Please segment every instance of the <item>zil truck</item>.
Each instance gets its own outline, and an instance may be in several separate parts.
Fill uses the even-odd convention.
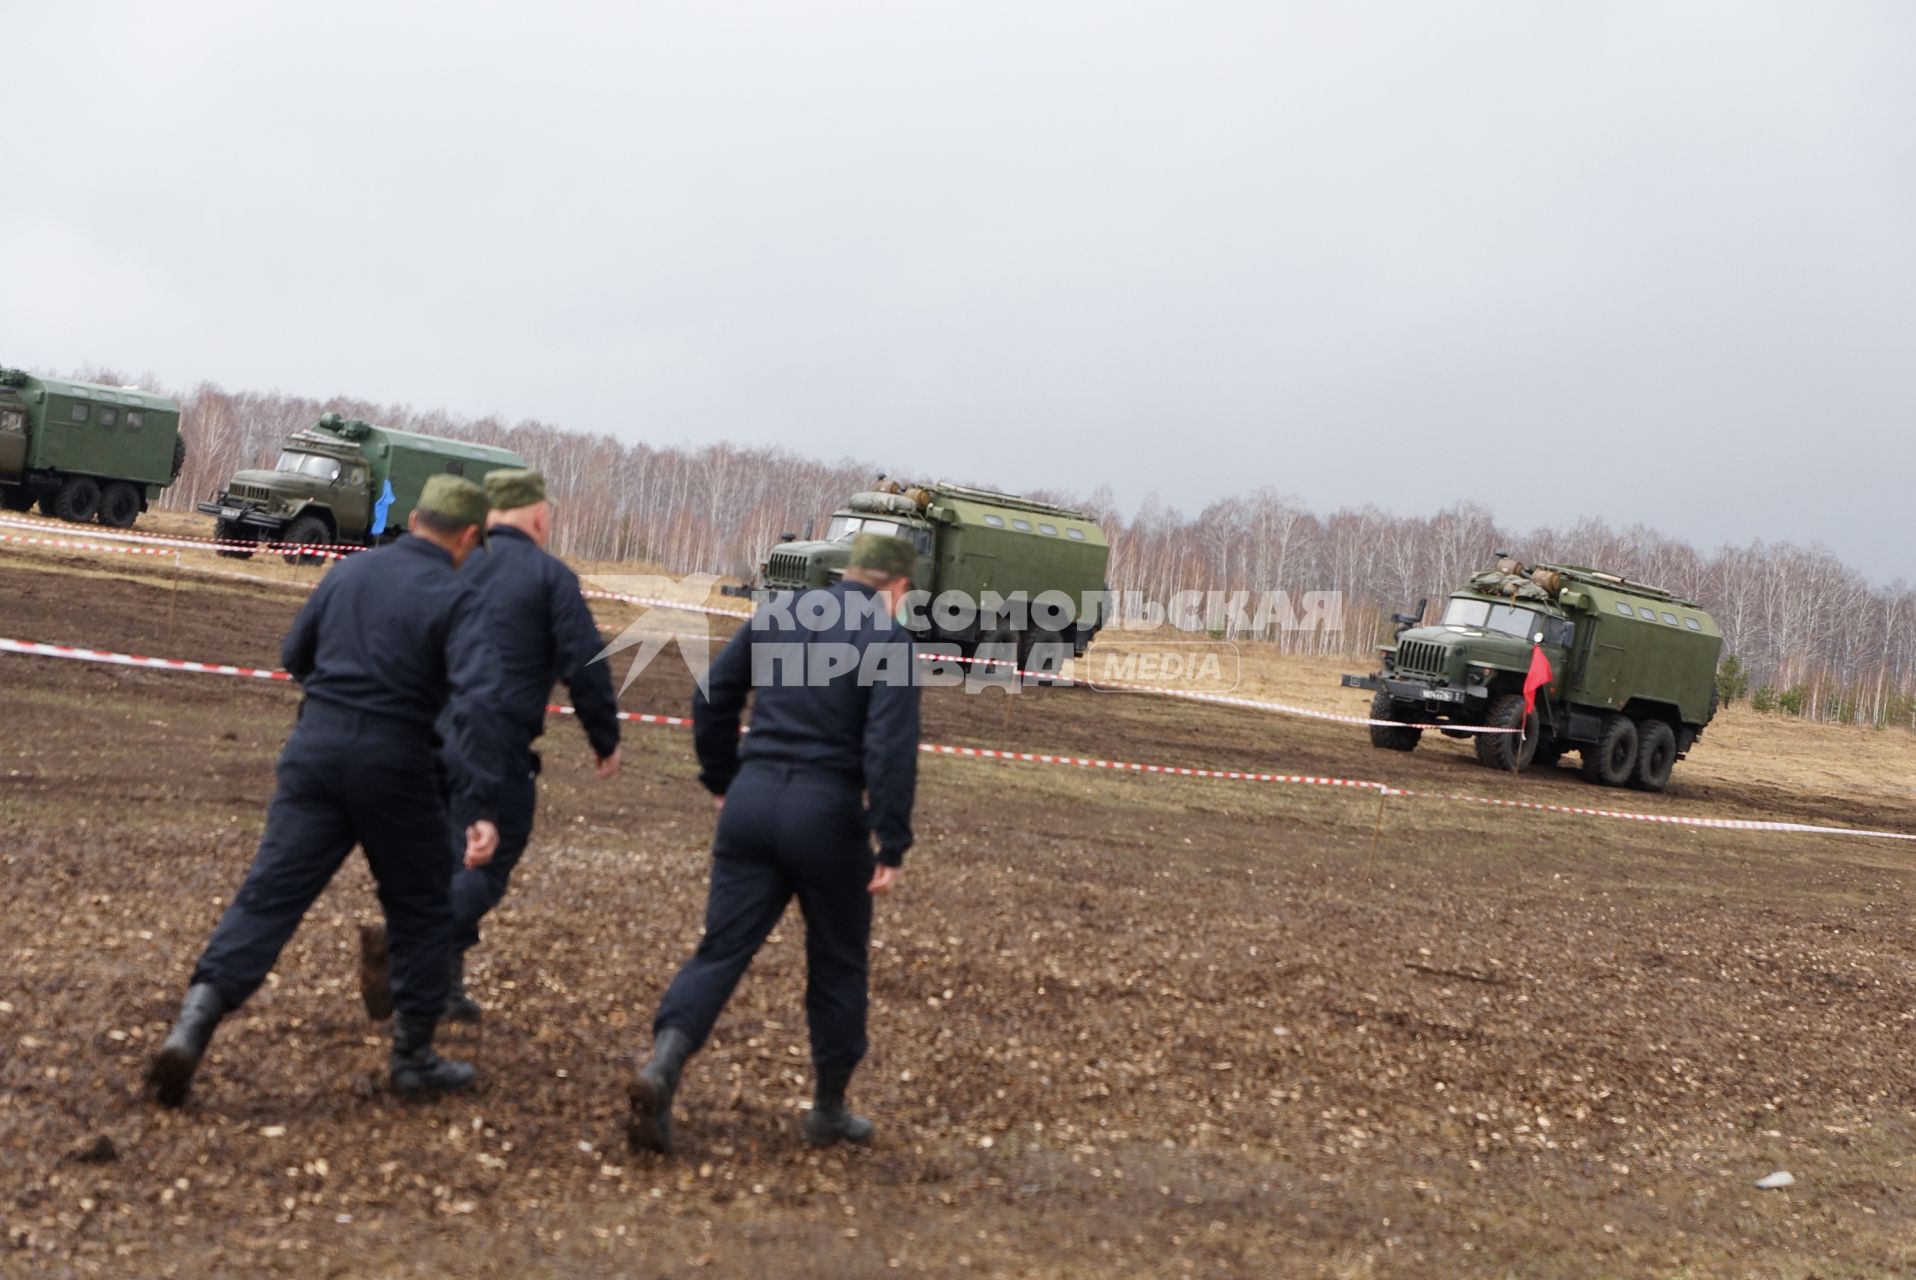
[[[35,377],[18,370],[0,369],[0,508],[23,513],[37,503],[43,514],[78,524],[95,521],[114,528],[127,528],[179,477],[187,454],[179,432],[180,410],[175,402],[132,388]]]
[[[830,585],[842,576],[856,532],[875,532],[911,540],[920,550],[913,586],[928,606],[914,611],[913,625],[922,639],[957,644],[967,654],[987,645],[1006,655],[1014,651],[1021,667],[1030,665],[1035,651],[1051,662],[1082,653],[1104,623],[1108,543],[1098,524],[1085,512],[1006,494],[945,483],[909,487],[881,478],[877,488],[856,494],[831,517],[822,539],[801,540],[789,535],[763,558],[755,585],[731,591],[761,600],[771,593]],[[937,603],[941,597],[975,606],[948,609]],[[1069,597],[1069,609],[1055,607],[1062,597]]]
[[[402,533],[429,476],[446,472],[479,482],[492,470],[526,467],[525,459],[511,450],[390,429],[329,413],[288,439],[272,470],[241,470],[197,510],[215,518],[215,536],[223,542],[319,546],[367,546]],[[243,546],[230,546],[222,553],[244,559],[254,553]],[[287,561],[300,562],[304,553],[288,551]]]
[[[1418,627],[1422,615],[1396,615],[1404,625],[1381,653],[1381,670],[1369,676],[1344,675],[1342,685],[1372,691],[1371,719],[1372,745],[1401,752],[1415,749],[1426,723],[1453,737],[1473,736],[1479,761],[1509,771],[1555,766],[1567,751],[1578,751],[1583,778],[1593,783],[1661,791],[1715,714],[1721,632],[1707,612],[1667,591],[1589,568],[1545,564],[1529,568],[1506,556],[1450,597],[1439,621]],[[1536,692],[1534,713],[1526,715],[1523,691],[1538,650],[1548,662],[1549,679]],[[1472,734],[1465,726],[1498,728],[1509,732]]]

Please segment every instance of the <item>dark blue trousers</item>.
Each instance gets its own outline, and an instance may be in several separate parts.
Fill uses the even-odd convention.
[[[840,774],[747,761],[728,790],[715,835],[705,934],[695,953],[671,983],[654,1019],[655,1032],[676,1028],[701,1046],[747,967],[793,897],[798,899],[806,927],[807,981],[805,1003],[814,1065],[821,1070],[851,1070],[865,1056],[871,897],[867,888],[875,866],[858,781]]]
[[[247,876],[195,967],[192,982],[212,984],[234,1008],[248,999],[265,979],[305,914],[356,845],[365,850],[388,926],[393,1003],[400,1015],[437,1020],[447,999],[452,920],[444,802],[435,781],[430,729],[309,700],[278,762],[278,787],[269,807],[266,828]]]
[[[491,861],[479,869],[464,868],[466,829],[473,817],[454,804],[452,822],[453,872],[452,897],[454,920],[453,949],[461,954],[479,942],[479,922],[504,898],[512,873],[526,849],[533,827],[537,797],[536,778],[540,768],[538,754],[528,751],[514,753],[507,763],[506,775],[498,793],[495,820],[499,833],[499,845]]]

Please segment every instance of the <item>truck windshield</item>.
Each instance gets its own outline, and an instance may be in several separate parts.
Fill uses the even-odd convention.
[[[321,455],[288,450],[281,453],[275,466],[276,471],[303,475],[330,481],[338,479],[342,467],[338,460]]]
[[[862,531],[889,536],[899,536],[899,523],[895,521],[839,515],[833,517],[826,534],[826,540],[833,542],[849,542],[855,533]]]
[[[1486,601],[1455,597],[1448,604],[1443,620],[1444,625],[1482,628],[1493,632],[1527,639],[1534,633],[1537,625],[1537,615],[1532,611]]]

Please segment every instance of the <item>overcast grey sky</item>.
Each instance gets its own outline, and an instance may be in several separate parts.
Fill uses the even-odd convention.
[[[1411,514],[1472,497],[1520,528],[1593,514],[1698,541],[1819,540],[1879,580],[1916,575],[1916,537],[1904,512],[1916,447],[1916,4],[1654,0],[1650,3],[943,3],[257,4],[0,1],[9,65],[0,82],[10,179],[0,210],[0,362],[52,369],[92,362],[193,381],[527,417],[664,444],[730,439],[1081,493],[1108,482],[1128,508],[1152,492],[1183,508],[1269,484],[1323,509],[1364,502]]]

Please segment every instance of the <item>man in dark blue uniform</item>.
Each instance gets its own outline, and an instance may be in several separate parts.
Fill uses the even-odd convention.
[[[499,777],[500,734],[494,709],[497,664],[472,585],[455,571],[484,539],[485,496],[468,480],[442,474],[429,480],[411,518],[411,536],[352,557],[332,568],[296,619],[283,644],[282,661],[305,691],[297,723],[278,763],[278,785],[252,867],[197,963],[178,1022],[150,1066],[148,1080],[162,1105],[180,1106],[217,1024],[258,989],[309,908],[356,844],[365,852],[391,932],[395,1024],[391,1076],[395,1091],[411,1097],[470,1087],[474,1069],[436,1056],[431,1041],[446,1000],[452,917],[445,806],[435,782],[435,721],[451,729],[439,752],[473,818],[465,846],[469,865],[484,865],[498,841],[491,811]]]
[[[704,785],[720,798],[704,937],[665,995],[655,1017],[653,1054],[629,1088],[628,1138],[633,1147],[671,1154],[671,1102],[686,1059],[703,1044],[745,969],[795,895],[805,918],[808,975],[805,1001],[816,1080],[815,1100],[802,1131],[814,1145],[871,1141],[873,1125],[844,1104],[847,1084],[866,1051],[867,984],[872,897],[892,890],[910,843],[919,731],[919,695],[910,636],[893,618],[916,563],[916,548],[902,539],[859,533],[840,584],[767,603],[726,645],[709,670],[708,688],[694,698],[695,741]],[[756,693],[750,731],[740,749],[739,721],[747,695]]]
[[[447,1020],[477,1023],[483,1012],[465,989],[465,954],[479,941],[479,921],[502,899],[532,832],[541,759],[531,746],[542,733],[554,685],[563,680],[597,761],[596,774],[602,780],[616,776],[620,765],[620,728],[608,665],[594,660],[604,646],[573,570],[547,551],[554,516],[539,471],[514,469],[488,473],[483,484],[490,505],[488,546],[461,571],[476,589],[499,662],[498,702],[503,732],[503,775],[495,812],[500,844],[492,859],[480,867],[461,867],[465,830],[475,816],[468,803],[455,795],[451,805],[455,865],[452,886],[454,933]],[[368,1012],[378,1018],[390,1009],[385,966],[386,940],[374,929],[362,934],[362,968]]]

